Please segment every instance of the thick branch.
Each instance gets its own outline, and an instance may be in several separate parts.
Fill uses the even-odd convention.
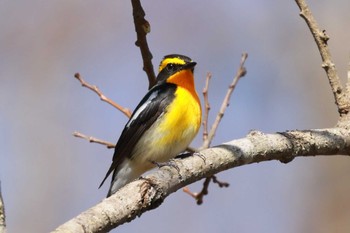
[[[140,0],[131,0],[133,10],[133,14],[135,29],[137,35],[137,39],[135,43],[140,49],[142,57],[143,63],[143,69],[146,73],[149,81],[149,89],[155,84],[156,80],[152,62],[153,55],[151,53],[149,49],[147,41],[146,36],[150,31],[150,25],[148,21],[143,17],[145,17],[145,13],[141,5]]]
[[[338,111],[341,117],[346,115],[350,110],[350,101],[347,97],[348,95],[343,88],[339,77],[336,70],[335,65],[332,60],[331,54],[327,44],[329,38],[325,32],[325,30],[320,30],[318,25],[306,3],[304,0],[295,0],[300,10],[300,16],[304,19],[308,26],[313,36],[316,43],[322,59],[322,66],[326,72],[329,81],[335,100],[335,102],[338,108]]]
[[[124,223],[132,220],[143,213],[147,211],[158,207],[168,195],[189,184],[224,170],[248,164],[271,160],[290,161],[294,158],[299,156],[334,155],[350,155],[350,131],[342,128],[333,128],[329,129],[296,131],[289,131],[281,133],[270,134],[266,134],[256,131],[251,132],[247,137],[229,142],[215,147],[200,151],[205,160],[199,156],[193,156],[180,160],[175,160],[179,168],[182,179],[180,181],[178,171],[169,167],[164,167],[147,176],[146,178],[135,181],[127,185],[114,195],[69,221],[58,228],[53,232],[73,232],[77,233],[82,232],[105,232]]]
[[[346,87],[346,92],[349,93],[350,93],[350,61],[348,64],[347,78]]]

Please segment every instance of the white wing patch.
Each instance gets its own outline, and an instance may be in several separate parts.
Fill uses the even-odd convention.
[[[129,127],[132,122],[136,119],[137,119],[140,114],[146,109],[151,102],[151,101],[157,97],[159,91],[154,91],[149,97],[145,103],[139,107],[133,116],[129,121],[126,126],[127,127]]]

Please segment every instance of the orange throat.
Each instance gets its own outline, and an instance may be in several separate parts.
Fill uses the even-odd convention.
[[[176,85],[185,89],[190,93],[200,106],[201,106],[199,98],[197,93],[195,89],[193,72],[189,70],[183,70],[179,72],[168,78],[167,82],[170,83],[176,84]]]

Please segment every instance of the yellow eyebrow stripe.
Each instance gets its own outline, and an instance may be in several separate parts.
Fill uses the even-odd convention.
[[[175,64],[183,65],[187,63],[182,59],[175,57],[173,58],[167,58],[162,61],[159,67],[159,72],[166,67],[166,65],[170,63]]]

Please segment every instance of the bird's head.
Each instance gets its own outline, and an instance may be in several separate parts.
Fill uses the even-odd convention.
[[[172,78],[175,82],[180,81],[177,79],[185,79],[189,78],[193,79],[193,76],[194,68],[196,64],[192,59],[186,56],[177,54],[171,54],[164,57],[159,66],[159,73],[157,77],[157,83],[168,82],[172,83]]]

